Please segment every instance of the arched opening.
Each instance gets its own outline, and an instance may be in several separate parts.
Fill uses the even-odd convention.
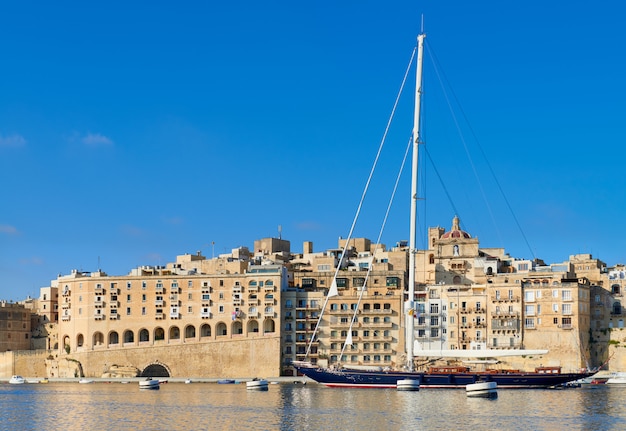
[[[461,282],[461,277],[457,275],[455,276],[454,276],[453,280],[453,284],[460,284]]]
[[[119,344],[119,334],[115,331],[114,331],[109,334],[109,340],[108,344],[111,345],[115,345]]]
[[[63,338],[63,342],[62,344],[64,349],[66,353],[70,353],[70,348],[71,350],[70,343],[70,337],[68,336],[64,336]]]
[[[211,337],[211,326],[208,324],[203,324],[200,329],[200,334],[201,338]]]
[[[180,338],[180,329],[176,326],[174,326],[170,328],[169,333],[169,339],[172,340],[179,340]]]
[[[228,334],[227,331],[227,327],[225,323],[221,322],[217,324],[216,329],[216,335],[219,336],[225,336]]]
[[[158,327],[154,329],[154,340],[157,341],[163,341],[165,338],[165,332],[163,328],[159,327]]]
[[[264,322],[264,333],[274,333],[275,331],[275,323],[273,319],[266,319]]]
[[[243,326],[241,322],[242,321],[234,321],[232,324],[232,329],[231,333],[234,335],[242,335],[243,333]]]
[[[77,339],[77,347],[83,347],[84,343],[84,338],[82,334],[78,334]]]
[[[147,329],[142,329],[139,333],[139,342],[148,342],[150,339],[149,333]]]
[[[247,330],[248,334],[253,333],[258,333],[259,331],[259,324],[257,320],[250,320],[247,325]]]
[[[187,325],[189,326],[185,327],[185,338],[187,339],[191,338],[195,338],[196,334],[196,331],[195,326],[191,325]]]
[[[168,369],[162,364],[150,364],[141,372],[141,377],[170,377],[170,373]]]
[[[435,262],[435,258],[434,254],[430,254],[429,257],[429,264],[434,264]]]
[[[92,344],[94,347],[101,346],[104,344],[104,335],[100,332],[98,331],[93,334],[93,339]]]
[[[126,330],[124,333],[123,337],[124,343],[134,343],[134,333],[130,330]]]

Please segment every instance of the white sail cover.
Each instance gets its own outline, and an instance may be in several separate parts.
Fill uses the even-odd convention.
[[[337,280],[333,279],[331,286],[328,292],[327,297],[331,297],[338,296],[338,290],[337,286],[336,281]]]

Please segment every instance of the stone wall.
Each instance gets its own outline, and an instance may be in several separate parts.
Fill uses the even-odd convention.
[[[12,351],[0,353],[0,378],[9,378],[14,374],[21,375],[25,377],[46,377],[46,359],[51,355],[51,351],[41,350],[23,350],[21,351]]]
[[[250,339],[217,341],[170,346],[135,347],[119,349],[107,349],[79,352],[58,356],[58,353],[43,350],[0,353],[0,378],[9,378],[13,373],[29,377],[63,377],[67,378],[78,377],[82,374],[87,377],[101,377],[112,370],[120,367],[135,368],[141,371],[151,364],[160,364],[169,370],[171,377],[237,378],[258,377],[275,377],[280,375],[280,336]]]
[[[280,375],[280,337],[265,337],[264,338],[218,341],[168,346],[135,347],[119,349],[106,349],[72,353],[66,356],[79,362],[86,377],[100,377],[114,367],[134,367],[141,371],[151,364],[161,364],[170,371],[171,377],[201,377],[210,378],[233,377],[272,377]]]

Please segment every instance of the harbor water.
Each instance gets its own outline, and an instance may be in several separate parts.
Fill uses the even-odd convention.
[[[244,384],[191,383],[163,383],[159,390],[141,391],[136,382],[124,384],[118,382],[85,384],[52,382],[47,384],[0,385],[0,430],[266,430],[450,430],[465,429],[498,430],[626,430],[626,386],[590,385],[572,389],[499,390],[497,399],[468,398],[462,389],[423,389],[418,392],[407,392],[388,389],[347,389],[327,388],[314,383],[302,384],[286,383],[270,384],[268,391],[249,391]]]

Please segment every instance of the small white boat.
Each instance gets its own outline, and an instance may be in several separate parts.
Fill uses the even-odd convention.
[[[186,379],[184,383],[187,384],[191,384],[192,382],[192,380],[190,379]]]
[[[400,391],[419,391],[420,384],[418,379],[403,379],[397,381],[397,390]]]
[[[480,381],[475,383],[466,385],[466,395],[469,397],[493,398],[497,397],[497,382],[484,382]]]
[[[81,378],[78,383],[83,384],[87,384],[94,383],[94,380],[83,378]]]
[[[145,379],[147,380],[143,380],[139,382],[139,388],[142,389],[157,389],[157,391],[160,387],[159,381],[158,380],[154,380],[150,378]]]
[[[248,390],[259,390],[261,391],[268,390],[268,381],[264,379],[254,379],[251,381],[246,382],[246,386]]]
[[[16,375],[14,375],[10,378],[9,383],[12,384],[25,384],[26,381],[25,380],[22,376]]]
[[[626,384],[626,373],[622,372],[618,372],[616,373],[606,380],[606,384],[621,385],[622,385]]]

